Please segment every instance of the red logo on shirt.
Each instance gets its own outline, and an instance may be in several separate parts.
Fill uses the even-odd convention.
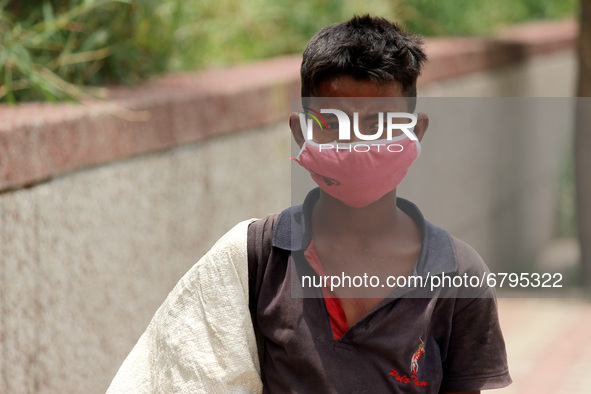
[[[411,361],[411,372],[414,376],[418,373],[418,362],[421,357],[425,352],[424,343],[420,337],[419,339],[421,343],[416,351],[413,355]]]
[[[420,381],[417,376],[418,375],[411,375],[410,379],[407,375],[400,375],[395,369],[391,369],[389,376],[393,376],[395,380],[404,384],[412,384],[412,385],[421,387],[428,386],[428,382],[426,381]]]
[[[420,381],[417,376],[419,367],[418,362],[419,360],[425,352],[425,345],[421,338],[419,338],[420,342],[421,342],[417,349],[414,353],[411,359],[411,364],[410,368],[411,372],[411,376],[410,378],[406,375],[400,375],[395,369],[391,369],[389,376],[393,376],[395,380],[404,384],[411,384],[415,386],[423,387],[428,386],[428,381]]]

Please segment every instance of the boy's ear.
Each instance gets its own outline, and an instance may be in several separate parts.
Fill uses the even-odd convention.
[[[301,147],[304,143],[305,141],[301,127],[299,119],[299,114],[294,112],[290,116],[289,121],[289,125],[293,136],[297,144]]]
[[[429,119],[427,114],[423,113],[418,113],[417,116],[417,122],[413,130],[419,141],[420,143],[429,125]]]

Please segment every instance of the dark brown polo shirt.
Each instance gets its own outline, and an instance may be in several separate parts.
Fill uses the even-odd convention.
[[[290,208],[279,214],[254,223],[249,228],[249,278],[251,310],[254,322],[264,343],[262,359],[264,391],[274,393],[292,392],[305,393],[437,393],[441,391],[467,391],[503,387],[510,383],[504,343],[498,320],[496,300],[492,289],[479,290],[475,297],[450,297],[449,292],[413,297],[413,289],[397,288],[366,315],[335,340],[325,301],[319,288],[301,289],[301,275],[317,275],[303,256],[311,241],[310,222],[311,209],[319,197],[319,189],[314,189],[308,195],[303,205]],[[487,268],[478,255],[467,245],[453,238],[445,231],[427,222],[414,204],[399,198],[396,205],[413,219],[422,233],[421,252],[413,273],[420,275],[478,275]]]

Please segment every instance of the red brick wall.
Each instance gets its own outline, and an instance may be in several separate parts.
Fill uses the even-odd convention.
[[[110,89],[110,98],[106,101],[87,102],[83,105],[26,103],[19,106],[0,105],[0,192],[32,185],[41,181],[76,170],[107,163],[142,154],[162,150],[210,137],[276,122],[282,118],[291,98],[299,95],[299,56],[287,56],[222,70],[214,70],[192,73],[167,75],[154,82],[135,88],[114,87]],[[536,55],[574,47],[578,26],[572,21],[558,22],[536,22],[505,29],[492,38],[440,38],[427,40],[428,64],[418,84],[423,85],[476,72],[518,63]]]

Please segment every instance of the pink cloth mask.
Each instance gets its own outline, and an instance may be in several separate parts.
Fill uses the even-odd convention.
[[[387,193],[395,189],[406,175],[408,169],[416,158],[420,155],[420,144],[418,140],[412,140],[404,134],[391,140],[366,141],[368,143],[338,143],[319,144],[312,141],[305,141],[297,157],[293,159],[309,172],[316,183],[327,193],[349,206],[357,208],[366,206],[378,200]]]

